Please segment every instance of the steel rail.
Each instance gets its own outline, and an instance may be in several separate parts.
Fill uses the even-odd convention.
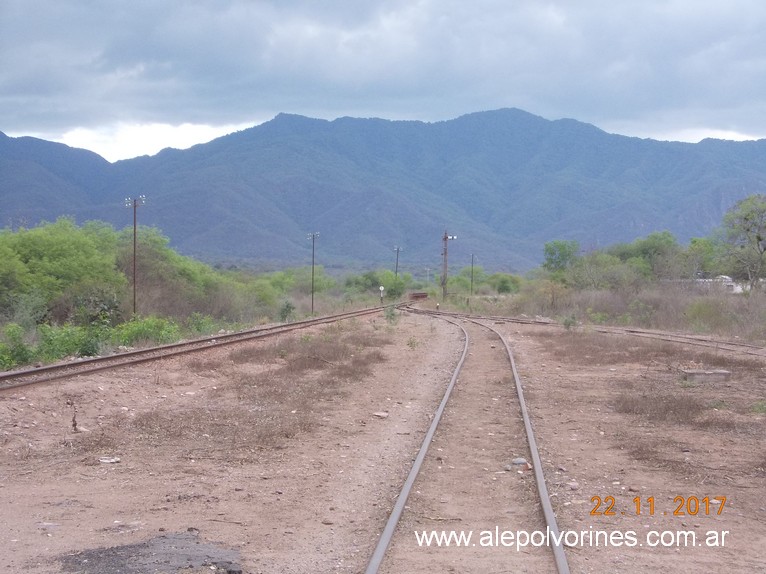
[[[427,313],[433,316],[447,316],[457,318],[465,318],[470,319],[474,318],[507,323],[528,324],[532,325],[555,326],[561,326],[557,322],[550,320],[531,319],[527,318],[502,316],[483,316],[467,313],[448,311],[426,310],[420,309],[409,304],[404,304],[401,308],[408,311],[417,312],[422,312]]]
[[[726,340],[720,340],[702,336],[679,333],[674,333],[646,330],[631,328],[609,327],[597,326],[599,327],[593,327],[593,331],[605,334],[620,334],[663,341],[728,351],[763,357],[766,353],[766,349],[761,346],[748,343]]]
[[[464,348],[460,359],[453,373],[451,380],[435,413],[434,417],[422,443],[420,449],[402,488],[373,554],[368,564],[365,574],[376,574],[384,558],[405,506],[413,485],[419,472],[450,396],[467,355],[469,342],[468,333],[461,325],[451,319],[443,318],[445,320],[459,327],[464,334]]]
[[[542,464],[523,392],[521,381],[512,352],[507,340],[493,327],[485,325],[474,319],[467,319],[475,324],[480,325],[494,332],[503,343],[509,359],[523,419],[534,470],[538,493],[541,502],[546,524],[552,536],[553,543],[551,547],[559,574],[569,574],[569,568],[555,516],[547,489]]]
[[[597,325],[592,325],[587,327],[602,334],[623,334],[632,336],[716,349],[763,357],[766,356],[766,347],[759,345],[738,341],[716,339],[702,335],[696,335],[685,333],[674,333],[631,327],[617,327]],[[494,316],[484,316],[458,312],[423,310],[429,314],[467,319],[474,319],[506,323],[525,324],[558,327],[564,328],[559,322],[538,320],[514,317]],[[422,310],[408,305],[405,309],[415,312]]]
[[[427,311],[405,307],[409,312],[434,316],[455,325],[463,332],[464,340],[463,352],[422,444],[383,531],[364,574],[377,574],[400,519],[410,493],[424,460],[445,408],[466,358],[469,346],[469,335],[465,328],[451,317],[450,314]],[[534,468],[536,482],[546,524],[553,537],[554,543],[551,547],[558,574],[570,574],[569,568],[545,482],[542,465],[523,393],[521,382],[511,350],[506,340],[497,330],[476,320],[466,317],[459,317],[489,330],[501,339],[505,347],[512,371]]]
[[[375,307],[305,320],[292,323],[258,328],[197,339],[106,356],[86,359],[70,363],[60,363],[29,369],[0,373],[0,391],[66,378],[129,366],[233,344],[274,335],[300,329],[380,312],[386,307]]]

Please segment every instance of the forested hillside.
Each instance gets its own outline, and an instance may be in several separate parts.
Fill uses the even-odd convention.
[[[180,252],[210,261],[241,262],[258,265],[304,265],[310,262],[311,246],[306,234],[318,231],[317,258],[325,266],[371,267],[394,262],[393,246],[401,246],[400,266],[417,273],[440,265],[441,237],[445,230],[459,238],[450,244],[450,256],[462,267],[474,254],[486,269],[524,271],[542,262],[544,243],[555,239],[575,240],[587,250],[667,230],[681,241],[708,235],[729,207],[745,196],[766,191],[766,142],[729,142],[708,140],[695,144],[651,141],[608,134],[595,127],[572,120],[549,121],[519,110],[507,109],[473,114],[440,123],[344,118],[328,121],[283,114],[266,123],[184,151],[166,150],[158,154],[110,164],[93,153],[31,138],[0,137],[0,188],[2,225],[17,228],[70,214],[79,223],[95,218],[122,227],[132,223],[132,213],[123,207],[124,198],[145,194],[148,203],[139,210],[140,223],[161,228]]]

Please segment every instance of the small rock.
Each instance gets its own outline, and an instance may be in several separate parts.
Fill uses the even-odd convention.
[[[118,457],[111,457],[105,456],[99,458],[99,462],[105,464],[112,464],[119,463],[121,459]]]
[[[570,489],[571,490],[578,490],[580,487],[579,483],[577,481],[573,480],[566,484]]]
[[[528,461],[524,458],[523,457],[513,458],[512,463],[514,465],[527,465]]]
[[[384,412],[376,412],[372,415],[382,419],[388,418],[389,414],[390,413]]]

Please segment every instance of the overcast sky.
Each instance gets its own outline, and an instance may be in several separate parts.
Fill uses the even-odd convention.
[[[478,111],[514,106],[549,119],[574,118],[613,133],[693,142],[705,137],[753,139],[766,137],[766,4],[760,0],[379,0],[0,0],[0,131],[12,136],[31,135],[93,150],[112,161],[175,147],[182,148],[269,120],[281,111],[328,119],[344,116],[439,121]]]

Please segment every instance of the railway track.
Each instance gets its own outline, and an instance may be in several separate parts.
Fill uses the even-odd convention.
[[[463,353],[379,540],[365,573],[410,571],[415,572],[444,571],[449,567],[467,565],[480,571],[545,571],[570,572],[563,546],[554,544],[522,552],[496,552],[501,542],[492,538],[492,528],[508,532],[503,526],[514,524],[515,534],[550,531],[554,540],[559,532],[549,498],[533,431],[511,349],[492,324],[509,323],[564,327],[549,320],[474,315],[440,311],[425,311],[406,305],[406,311],[437,317],[458,326],[465,337]],[[652,339],[709,348],[719,351],[764,356],[766,350],[758,345],[697,335],[628,328],[592,326],[594,332]],[[499,472],[488,480],[486,474],[498,460],[509,459],[511,449],[517,459],[530,460],[529,469],[533,470],[537,494],[534,501],[518,484],[508,484],[508,472]],[[456,484],[448,479],[452,462],[476,469],[476,484]],[[465,542],[467,533],[487,536],[484,542],[493,548],[477,548],[482,542],[460,543],[458,536]],[[505,389],[491,388],[493,381],[502,381],[504,370],[512,373],[512,390],[505,379]],[[441,542],[424,547],[421,540],[428,533],[442,533]],[[500,424],[496,413],[500,405],[506,406],[505,420]],[[496,502],[497,512],[487,511],[485,500]],[[524,447],[513,440],[521,436],[528,438]],[[451,531],[452,543],[445,547],[444,541]],[[509,405],[511,397],[519,402],[513,407]],[[501,510],[510,508],[512,519]],[[435,445],[437,454],[428,450]]]
[[[591,329],[596,332],[608,334],[618,334],[664,341],[708,348],[727,352],[766,357],[766,351],[764,347],[744,342],[719,339],[700,335],[696,335],[630,328],[596,326]]]
[[[61,363],[28,369],[0,373],[0,391],[30,385],[133,365],[144,363],[170,357],[197,352],[215,347],[235,344],[250,340],[267,337],[296,330],[381,312],[384,307],[376,307],[298,321],[291,323],[265,327],[207,337],[155,347],[130,351],[113,355],[84,359],[72,362]]]
[[[411,310],[447,321],[461,329],[465,340],[463,356],[429,428],[415,462],[367,566],[367,573],[454,571],[522,571],[569,572],[563,547],[527,544],[521,552],[492,536],[496,528],[502,533],[557,532],[556,519],[552,512],[529,418],[524,416],[523,392],[508,345],[492,324],[497,323],[523,323],[562,328],[554,322],[523,318],[481,317],[443,312]],[[235,343],[382,311],[380,307],[265,328],[78,363],[0,375],[0,386],[6,381],[16,386],[77,375]],[[650,337],[751,354],[761,354],[758,346],[691,335],[676,335],[645,330],[592,327],[596,331],[629,336]],[[418,544],[415,534],[430,532],[472,532],[474,538],[471,547],[444,547]],[[373,480],[365,474],[367,460],[359,459],[357,483],[366,485]],[[363,532],[374,532],[382,523],[380,515]],[[342,502],[348,495],[346,482],[337,488]],[[525,458],[530,466],[510,464],[515,458]],[[490,533],[489,547],[481,540],[482,533]],[[295,516],[305,516],[305,508],[299,504]],[[327,466],[338,465],[338,459],[328,459]],[[408,433],[391,432],[393,440]],[[237,517],[235,524],[253,519]],[[343,543],[343,551],[348,551],[349,543]],[[359,559],[371,551],[371,545]],[[327,503],[335,508],[338,502]],[[333,519],[321,524],[333,524]]]
[[[510,537],[546,531],[557,537],[558,529],[547,491],[542,466],[518,375],[510,348],[498,331],[476,319],[464,317],[458,318],[411,309],[410,312],[432,314],[459,327],[464,336],[464,349],[453,375],[368,565],[366,573],[447,571],[451,568],[469,567],[473,571],[555,571],[561,574],[570,572],[561,544],[520,547],[509,542]],[[463,536],[464,544],[445,547],[439,543],[424,546],[423,539],[430,531]],[[459,467],[461,473],[470,472],[476,479],[469,482],[455,481],[452,471]]]
[[[622,327],[595,325],[586,327],[595,332],[607,334],[624,335],[651,339],[707,348],[722,351],[762,357],[766,356],[766,348],[760,345],[727,339],[719,339],[714,337],[684,333],[678,333],[630,327]],[[555,328],[565,328],[560,324],[554,321],[541,319],[533,319],[521,317],[489,316],[474,315],[466,313],[439,311],[428,312],[443,317],[448,317],[480,320],[489,322],[549,326]],[[412,307],[405,307],[409,310],[418,311]]]

